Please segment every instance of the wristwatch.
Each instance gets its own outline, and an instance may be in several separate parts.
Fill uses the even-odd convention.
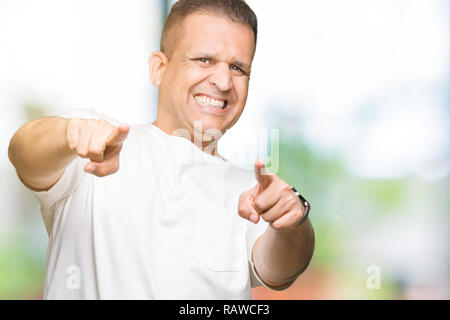
[[[291,186],[291,188],[294,193],[301,201],[305,208],[305,212],[303,217],[299,223],[295,226],[297,227],[303,223],[307,218],[309,214],[311,207],[309,203],[295,188],[296,187]]]

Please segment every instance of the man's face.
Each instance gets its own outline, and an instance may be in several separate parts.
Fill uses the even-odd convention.
[[[231,128],[239,118],[243,110],[247,99],[250,70],[255,48],[254,34],[249,26],[233,22],[227,18],[205,14],[191,14],[185,18],[182,28],[182,36],[175,46],[172,56],[163,72],[159,94],[159,114],[167,119],[162,119],[167,130],[186,129],[193,135],[194,131],[194,121],[201,121],[203,132],[210,129],[217,129],[224,134],[227,129]],[[212,139],[209,135],[205,134],[203,139],[207,141]],[[195,131],[200,132],[197,126]]]

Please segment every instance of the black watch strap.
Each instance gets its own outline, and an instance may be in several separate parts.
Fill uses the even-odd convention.
[[[294,193],[301,201],[305,208],[305,212],[303,217],[299,223],[295,226],[297,227],[303,223],[307,218],[309,214],[311,207],[311,206],[307,200],[294,188],[296,187],[291,186],[291,188]]]

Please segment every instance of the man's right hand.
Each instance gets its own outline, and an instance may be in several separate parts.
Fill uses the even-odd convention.
[[[129,126],[123,123],[118,128],[104,120],[78,119],[69,119],[66,126],[66,141],[69,148],[79,156],[85,158],[89,158],[90,162],[85,165],[84,171],[95,175],[99,177],[103,177],[117,172],[119,168],[119,157],[123,143],[128,136]]]

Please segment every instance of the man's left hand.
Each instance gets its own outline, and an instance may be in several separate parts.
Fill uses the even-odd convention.
[[[238,212],[241,217],[249,220],[254,223],[258,223],[260,217],[269,223],[272,228],[278,231],[293,230],[302,219],[306,211],[305,207],[291,189],[290,185],[280,178],[275,174],[271,174],[266,171],[264,164],[260,159],[257,159],[254,166],[256,179],[258,183],[252,188],[242,193],[239,199]]]

